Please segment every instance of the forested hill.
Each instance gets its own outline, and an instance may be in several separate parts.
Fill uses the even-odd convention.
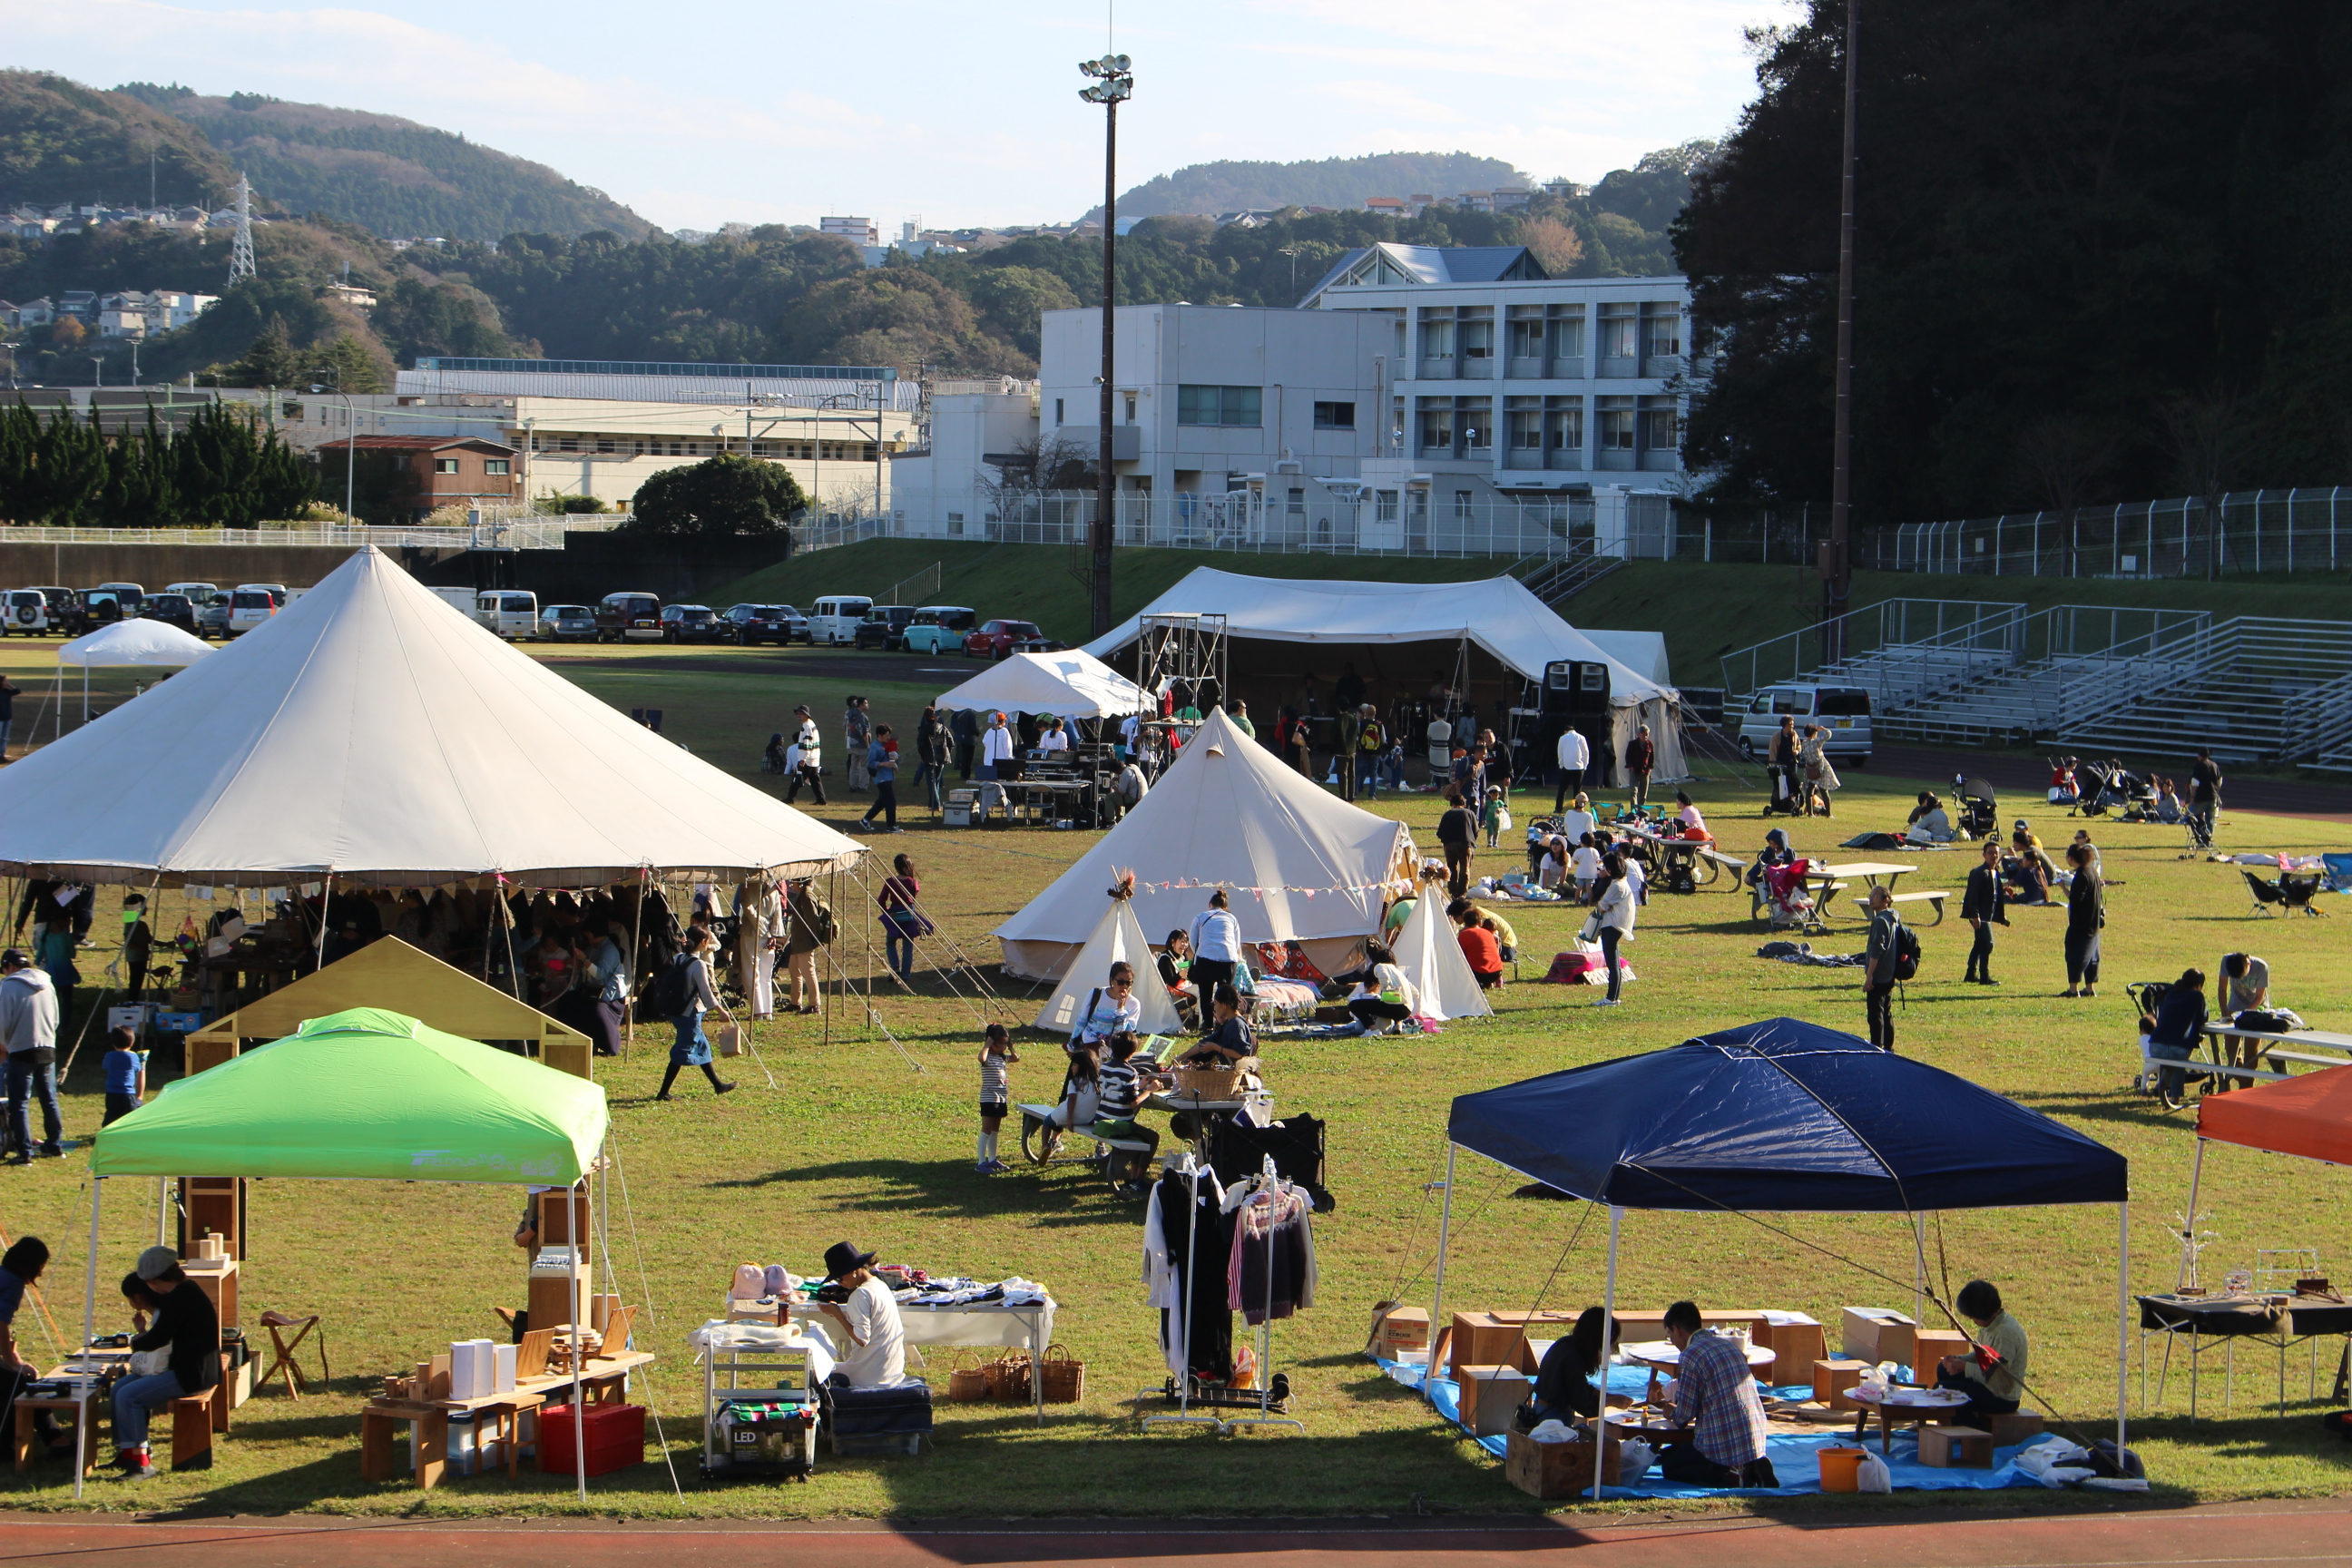
[[[234,170],[196,128],[133,99],[94,89],[47,72],[0,69],[0,211],[23,203],[46,207],[74,202],[147,203],[151,194],[166,205],[218,205],[236,177]]]
[[[1370,195],[1454,195],[1468,190],[1531,183],[1506,161],[1457,153],[1400,153],[1288,163],[1225,160],[1187,166],[1142,183],[1118,197],[1121,217],[1182,214],[1214,215],[1245,209],[1269,209],[1291,205],[1359,209]]]
[[[601,191],[577,184],[552,169],[399,117],[237,93],[225,97],[203,96],[183,88],[133,82],[117,89],[195,128],[279,207],[298,213],[321,213],[389,237],[428,235],[490,241],[517,231],[570,236],[604,229],[635,238],[652,231],[652,225]]]

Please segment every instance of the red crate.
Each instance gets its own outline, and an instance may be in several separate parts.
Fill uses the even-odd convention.
[[[645,1462],[646,1407],[605,1403],[586,1406],[585,1429],[586,1475],[599,1476]],[[578,1460],[575,1446],[573,1405],[551,1404],[540,1409],[536,1447],[541,1471],[549,1474],[573,1475]]]

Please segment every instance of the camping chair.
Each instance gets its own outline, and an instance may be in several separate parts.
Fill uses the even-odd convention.
[[[2252,912],[2258,916],[2271,912],[2268,906],[2278,905],[2283,913],[2288,902],[2287,896],[2280,883],[2263,879],[2249,868],[2240,868],[2252,899]],[[2308,905],[2308,894],[2304,900]]]
[[[2316,894],[2324,889],[2327,879],[2320,875],[2305,877],[2283,873],[2277,883],[2284,910],[2300,912],[2310,917],[2322,917],[2327,912],[2315,906],[2314,900]]]

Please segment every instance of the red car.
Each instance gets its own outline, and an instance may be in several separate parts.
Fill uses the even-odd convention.
[[[1034,624],[1021,620],[992,619],[983,624],[964,640],[964,653],[967,658],[986,658],[999,661],[1014,652],[1053,651],[1054,646]]]

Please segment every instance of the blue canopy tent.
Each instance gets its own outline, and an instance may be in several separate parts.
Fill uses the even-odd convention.
[[[1951,1073],[1875,1048],[1852,1034],[1780,1017],[1700,1037],[1670,1049],[1603,1062],[1454,1099],[1432,1323],[1441,1321],[1455,1153],[1465,1147],[1575,1197],[1609,1205],[1611,1225],[1603,1309],[1613,1315],[1620,1223],[1624,1209],[1910,1214],[1937,1210],[2109,1202],[2120,1207],[2117,1449],[2124,1446],[2125,1357],[2129,1333],[2127,1163],[2122,1155],[2042,1115]]]

